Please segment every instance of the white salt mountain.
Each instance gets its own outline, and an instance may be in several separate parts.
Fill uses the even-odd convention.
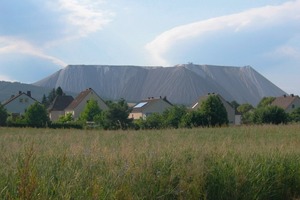
[[[52,88],[62,87],[66,91],[79,92],[87,88],[92,88],[102,97],[106,99],[115,100],[122,98],[129,102],[136,102],[149,97],[162,97],[166,96],[169,101],[175,104],[181,104],[190,105],[196,101],[202,95],[209,93],[218,93],[224,97],[229,102],[234,100],[240,103],[249,103],[255,106],[264,96],[280,96],[286,93],[257,72],[251,66],[239,67],[231,67],[204,65],[185,64],[183,65],[177,65],[173,67],[153,67],[131,66],[93,65],[70,65],[65,68],[60,70],[52,75],[34,83],[34,85]]]

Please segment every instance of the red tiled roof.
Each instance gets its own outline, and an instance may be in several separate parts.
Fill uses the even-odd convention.
[[[66,109],[67,110],[74,110],[83,100],[89,93],[94,92],[98,97],[100,99],[104,102],[104,101],[101,97],[100,98],[97,94],[92,88],[89,88],[85,90],[80,93],[72,102]]]
[[[284,109],[286,109],[293,103],[296,98],[299,98],[299,96],[288,96],[284,95],[284,96],[277,97],[272,103],[272,105],[280,107]]]
[[[94,91],[90,88],[89,88],[85,90],[80,93],[72,102],[66,109],[71,110],[72,110],[77,107],[88,94],[92,91]]]

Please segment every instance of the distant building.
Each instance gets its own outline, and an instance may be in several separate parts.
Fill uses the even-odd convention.
[[[88,101],[92,99],[96,100],[98,103],[99,108],[102,110],[107,110],[108,108],[104,101],[93,89],[89,88],[80,93],[65,110],[65,114],[70,113],[71,113],[74,119],[78,119],[81,113],[84,109]]]
[[[192,109],[196,109],[200,108],[201,105],[203,101],[207,99],[210,95],[214,95],[218,97],[221,101],[226,110],[229,123],[230,124],[236,125],[240,125],[241,123],[241,116],[240,114],[236,114],[235,110],[232,105],[225,100],[221,95],[214,93],[208,93],[207,95],[201,96],[197,102],[192,105]]]
[[[56,121],[60,118],[58,117],[65,115],[65,109],[71,104],[74,99],[72,96],[64,95],[62,96],[57,96],[49,107],[48,109],[49,117],[51,121]]]
[[[141,101],[134,106],[131,113],[129,114],[129,118],[135,119],[139,119],[141,118],[146,119],[147,116],[153,113],[162,113],[167,109],[173,106],[164,96],[164,98],[160,97],[159,98],[149,97],[150,98]]]
[[[289,113],[296,109],[296,108],[300,107],[300,99],[298,95],[294,95],[293,94],[289,95],[284,95],[276,98],[271,104],[272,105],[280,107],[284,109],[285,111],[285,112]]]
[[[12,95],[10,99],[3,103],[3,105],[9,113],[13,115],[14,116],[19,115],[23,115],[29,106],[33,105],[35,102],[39,102],[36,99],[32,98],[31,93],[31,91],[27,91],[27,93],[21,92],[23,91],[18,91],[20,92],[16,95]]]

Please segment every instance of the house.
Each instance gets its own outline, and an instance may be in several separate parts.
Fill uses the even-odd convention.
[[[146,119],[147,116],[153,113],[162,113],[167,109],[173,106],[164,96],[164,98],[160,97],[158,98],[150,97],[147,99],[143,100],[135,105],[132,110],[130,114],[129,113],[129,118],[135,119],[139,119],[141,118]]]
[[[70,113],[71,113],[74,119],[78,119],[81,113],[84,109],[87,103],[90,99],[93,99],[97,101],[98,103],[99,108],[102,110],[107,110],[108,108],[104,101],[92,88],[88,88],[80,93],[71,103],[65,110],[65,114]]]
[[[192,109],[196,109],[200,108],[202,102],[207,99],[210,95],[214,95],[218,97],[221,101],[227,112],[227,116],[228,118],[229,124],[238,125],[240,125],[241,121],[241,115],[236,114],[235,110],[232,105],[225,100],[221,95],[213,93],[207,93],[209,94],[200,97],[198,101],[194,104],[193,103]]]
[[[14,116],[16,116],[23,115],[28,107],[32,105],[36,102],[38,102],[36,99],[32,98],[31,93],[31,91],[27,91],[27,93],[25,93],[21,91],[18,91],[20,92],[16,95],[12,95],[10,99],[3,103],[4,108],[6,108],[6,110]]]
[[[56,121],[60,118],[58,117],[65,115],[65,109],[71,104],[74,99],[72,96],[66,95],[62,95],[64,96],[57,96],[49,107],[48,109],[49,117],[51,121]]]
[[[272,105],[280,107],[284,109],[285,111],[285,112],[289,113],[296,109],[296,108],[300,107],[300,99],[298,95],[294,95],[293,94],[289,95],[284,95],[276,98],[271,104]]]

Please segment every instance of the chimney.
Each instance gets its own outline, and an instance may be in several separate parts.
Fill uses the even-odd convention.
[[[22,94],[22,91],[19,91],[19,94]]]
[[[27,94],[30,98],[31,96],[31,91],[27,91]]]
[[[286,95],[286,94],[283,95],[285,99]]]
[[[294,97],[294,94],[291,94],[292,97]]]

